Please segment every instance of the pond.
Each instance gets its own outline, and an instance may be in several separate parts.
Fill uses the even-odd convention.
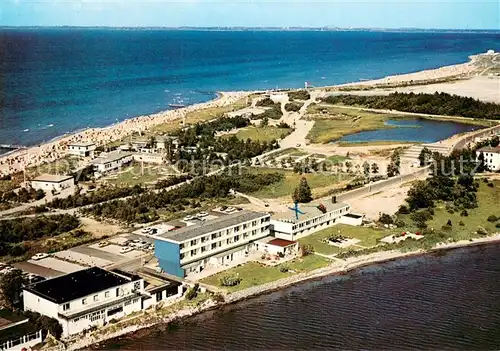
[[[417,142],[426,143],[431,143],[446,139],[456,134],[477,130],[482,128],[481,126],[449,121],[442,121],[423,119],[390,119],[384,123],[392,128],[369,131],[362,132],[345,136],[338,141],[342,142],[355,143],[383,141]]]

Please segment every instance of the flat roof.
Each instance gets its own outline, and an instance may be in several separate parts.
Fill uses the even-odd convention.
[[[108,153],[107,155],[98,157],[91,161],[92,164],[103,164],[115,161],[117,161],[123,158],[128,156],[132,156],[132,154],[127,152],[122,152],[118,150]]]
[[[32,181],[46,182],[55,183],[59,183],[65,181],[69,179],[73,179],[73,176],[61,175],[43,174],[33,179]]]
[[[324,213],[318,209],[318,205],[324,205],[328,213],[329,212],[335,211],[350,205],[343,203],[332,203],[330,199],[330,201],[316,201],[309,203],[302,204],[298,204],[298,208],[303,214],[299,213],[298,220],[296,219],[296,215],[294,211],[290,209],[285,213],[278,213],[273,216],[273,220],[290,222],[291,223],[296,223],[301,222],[305,220],[319,216]],[[296,204],[292,204],[287,207],[294,208]]]
[[[270,215],[269,214],[261,212],[256,212],[244,210],[234,213],[225,215],[221,215],[221,217],[197,224],[185,227],[180,229],[157,235],[154,237],[160,240],[165,239],[177,242],[181,242],[230,227],[235,226],[241,223],[250,221]]]
[[[297,244],[296,243],[295,241],[291,241],[283,239],[276,238],[268,242],[267,244],[275,246],[283,247],[287,247],[293,245]]]
[[[90,268],[47,280],[27,286],[24,289],[38,296],[42,297],[55,303],[60,304],[84,297],[101,291],[125,284],[129,282],[139,280],[139,276],[130,276],[128,277],[96,267]]]
[[[495,147],[487,146],[489,147],[484,147],[476,151],[482,152],[485,152],[500,153],[500,146]]]

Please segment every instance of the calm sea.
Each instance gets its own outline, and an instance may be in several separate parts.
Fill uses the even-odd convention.
[[[500,48],[499,34],[459,33],[322,32],[225,32],[150,30],[53,29],[0,29],[0,144],[35,144],[75,130],[91,126],[105,126],[134,116],[166,110],[171,103],[189,104],[213,99],[215,91],[302,87],[306,81],[314,85],[326,85],[432,68],[467,61],[468,55]]]
[[[318,281],[304,283],[278,292],[245,301],[214,312],[205,313],[175,326],[161,326],[111,341],[94,349],[147,350],[297,350],[323,349],[364,350],[499,350],[500,344],[500,244],[462,249],[395,261],[356,270],[345,276],[328,277]]]

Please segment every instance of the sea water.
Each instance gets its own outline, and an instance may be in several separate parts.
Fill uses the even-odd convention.
[[[125,119],[168,109],[170,104],[190,104],[214,99],[216,91],[303,87],[306,81],[317,86],[369,79],[466,62],[469,55],[500,48],[500,39],[496,33],[438,33],[299,31],[201,31],[47,28],[43,29],[0,29],[0,144],[32,145],[81,128],[109,125]]]

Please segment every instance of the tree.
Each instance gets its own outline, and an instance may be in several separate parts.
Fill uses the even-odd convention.
[[[155,148],[156,144],[156,138],[153,136],[151,136],[148,141],[147,146],[146,144],[147,148]]]
[[[432,156],[432,152],[426,147],[424,147],[421,151],[419,156],[418,158],[420,162],[420,166],[424,166],[431,160]]]
[[[379,167],[377,163],[372,163],[371,168],[371,172],[374,174],[378,174],[379,172]]]
[[[267,117],[263,117],[265,118],[262,118],[260,125],[262,127],[267,127],[269,124],[269,119]]]
[[[369,177],[370,173],[370,165],[366,160],[363,164],[363,170],[365,177]]]
[[[379,222],[383,224],[393,224],[394,222],[393,217],[388,214],[384,213],[380,215]]]
[[[310,188],[305,177],[302,177],[298,186],[295,188],[294,193],[292,197],[294,201],[301,203],[306,203],[312,201],[312,193]]]
[[[0,289],[2,293],[4,300],[8,303],[11,308],[19,306],[20,302],[20,295],[23,286],[28,282],[20,270],[14,270],[4,275],[0,280]]]
[[[496,136],[491,139],[490,144],[493,147],[498,147],[500,144],[500,137],[498,136]]]

